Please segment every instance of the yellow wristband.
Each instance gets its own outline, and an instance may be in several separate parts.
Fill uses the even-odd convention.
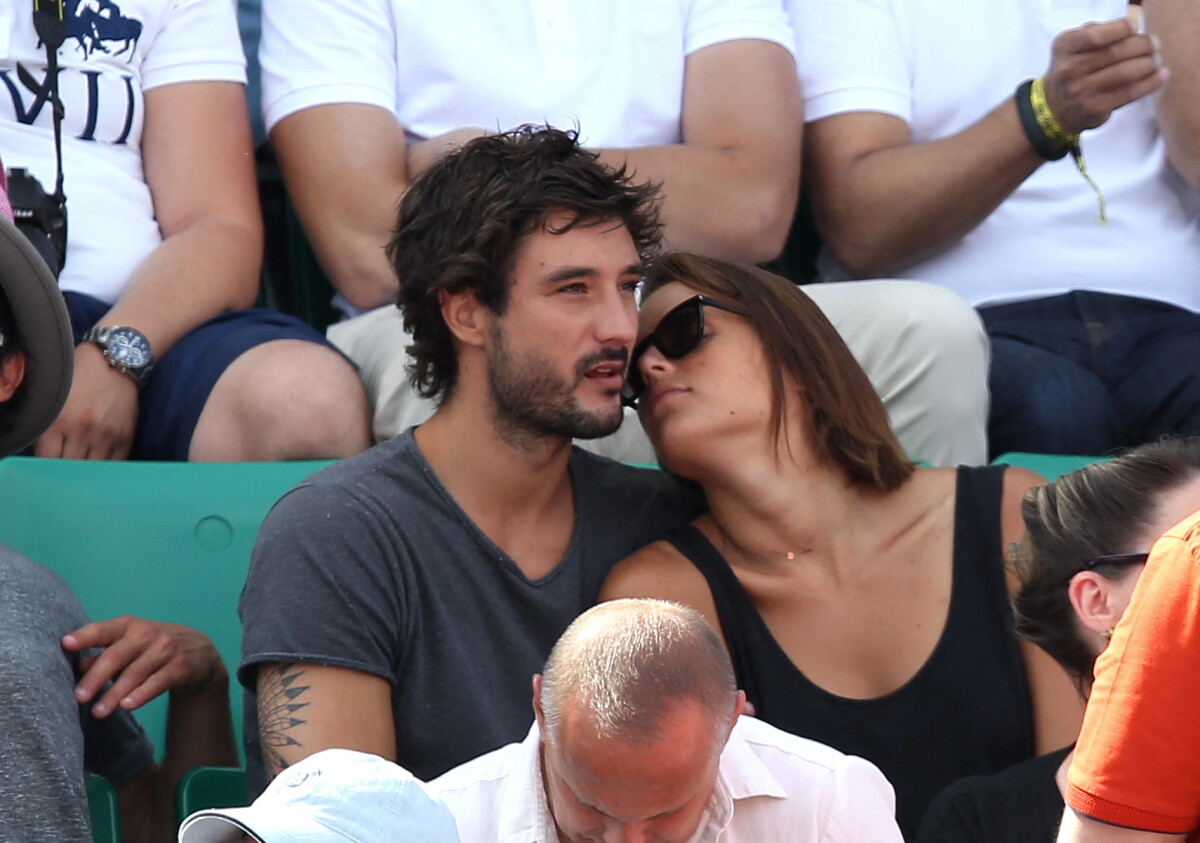
[[[1070,151],[1075,164],[1079,172],[1096,193],[1099,205],[1099,221],[1102,226],[1107,222],[1106,200],[1098,185],[1088,171],[1083,157],[1079,134],[1068,134],[1054,116],[1046,99],[1045,93],[1044,76],[1034,79],[1030,88],[1030,103],[1038,126],[1048,140]]]
[[[1079,144],[1080,136],[1076,134],[1068,134],[1061,126],[1051,110],[1045,95],[1044,77],[1038,77],[1033,81],[1030,91],[1030,100],[1036,120],[1041,130],[1049,140],[1063,147],[1074,147]]]

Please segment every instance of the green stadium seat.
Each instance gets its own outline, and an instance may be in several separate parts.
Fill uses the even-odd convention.
[[[991,463],[996,464],[1004,464],[1031,470],[1041,475],[1051,482],[1063,475],[1077,470],[1095,462],[1107,461],[1110,457],[1026,453],[1022,452],[1010,452],[996,457]]]
[[[232,711],[239,739],[242,719],[241,693],[232,675],[239,659],[241,631],[236,609],[255,536],[267,511],[285,491],[330,461],[259,463],[171,463],[82,461],[13,457],[0,460],[0,541],[57,572],[72,587],[91,619],[101,620],[124,614],[184,624],[209,635],[229,668]],[[137,710],[137,717],[161,752],[165,731],[166,695]]]
[[[122,843],[118,798],[114,788],[108,780],[98,775],[88,773],[85,778],[85,785],[92,828],[93,843]]]
[[[200,810],[239,807],[248,804],[245,770],[241,768],[209,767],[199,767],[185,774],[180,780],[176,788],[175,797],[176,825],[180,824],[188,816]]]

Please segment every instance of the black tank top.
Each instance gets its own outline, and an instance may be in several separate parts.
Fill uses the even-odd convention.
[[[956,494],[951,601],[944,630],[929,659],[905,685],[884,697],[862,700],[836,696],[808,681],[779,646],[726,560],[698,529],[689,524],[674,531],[667,539],[703,573],[710,587],[740,685],[762,719],[782,729],[832,746],[844,752],[869,759],[880,768],[896,789],[898,821],[907,840],[913,838],[926,807],[945,786],[965,776],[995,772],[1034,755],[1034,742],[1030,694],[1013,628],[1001,556],[1000,507],[1004,467],[958,468]]]

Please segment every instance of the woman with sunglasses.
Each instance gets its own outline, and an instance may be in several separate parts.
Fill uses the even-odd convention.
[[[1109,462],[1096,463],[1027,492],[1021,511],[1027,533],[1014,554],[1014,572],[1020,584],[1013,600],[1017,634],[1041,647],[1063,666],[1085,699],[1091,689],[1093,665],[1125,610],[1154,540],[1200,507],[1200,437],[1164,441],[1136,448]],[[997,775],[964,780],[949,787],[929,808],[916,843],[1053,843],[1063,812],[1062,790],[1071,757],[1069,747],[1015,766]]]
[[[779,727],[874,761],[896,786],[900,827],[910,837],[930,800],[949,783],[967,775],[993,772],[1071,741],[1082,709],[1062,670],[1036,648],[1016,643],[1001,549],[1020,536],[1020,495],[1040,478],[1028,471],[1001,468],[919,469],[907,460],[890,428],[882,403],[834,329],[795,285],[761,270],[678,253],[656,261],[649,273],[626,388],[665,468],[700,485],[711,509],[707,514],[620,564],[608,579],[603,597],[657,596],[689,604],[724,634],[742,687],[761,718]]]

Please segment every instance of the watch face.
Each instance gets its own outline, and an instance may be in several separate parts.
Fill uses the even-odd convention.
[[[144,336],[135,331],[127,329],[118,329],[112,331],[108,339],[108,352],[113,360],[131,369],[136,369],[150,365],[152,358],[150,348],[148,343]]]

